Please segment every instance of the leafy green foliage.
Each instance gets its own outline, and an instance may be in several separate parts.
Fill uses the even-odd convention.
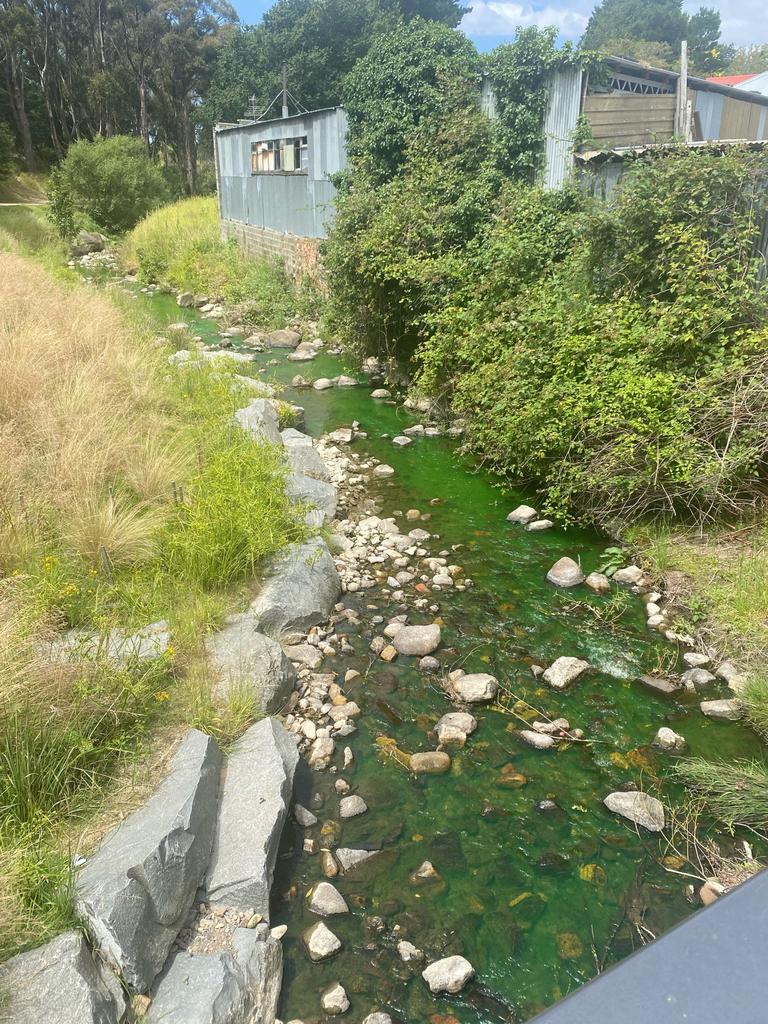
[[[515,178],[532,182],[541,164],[544,148],[542,127],[548,100],[547,80],[553,71],[577,62],[577,57],[570,45],[558,50],[555,45],[556,30],[552,28],[540,30],[535,27],[529,27],[519,31],[514,43],[501,45],[489,55],[488,69],[496,96],[499,121],[494,138],[494,148],[500,167]]]
[[[258,107],[263,111],[281,89],[281,67],[287,61],[290,91],[299,101],[312,110],[341,103],[344,78],[368,51],[377,38],[394,32],[402,22],[420,18],[453,27],[460,21],[465,9],[455,0],[278,0],[266,12],[261,23],[230,34],[219,53],[210,87],[205,96],[204,117],[209,124],[244,116],[254,95]]]
[[[51,191],[51,213],[62,237],[68,237],[74,231],[77,213],[83,213],[104,231],[119,233],[128,230],[150,211],[168,199],[168,191],[160,168],[148,157],[141,140],[124,136],[113,136],[109,138],[99,138],[92,142],[82,141],[72,145],[54,176]]]
[[[16,159],[16,153],[15,140],[13,134],[7,124],[0,122],[0,183],[12,175],[15,167]]]
[[[720,15],[712,8],[702,8],[690,15],[683,11],[682,0],[603,0],[594,8],[582,40],[582,46],[612,54],[639,58],[643,56],[643,49],[633,49],[630,53],[625,45],[619,52],[617,45],[626,41],[660,44],[666,48],[661,53],[673,60],[679,60],[680,42],[687,38],[691,63],[695,70],[703,74],[713,74],[724,67],[733,54],[733,48],[720,45]],[[645,50],[645,56],[652,59],[656,50]]]
[[[567,193],[519,197],[504,220],[498,218],[478,245],[468,247],[464,287],[433,319],[433,333],[421,348],[421,385],[432,392],[453,383],[455,404],[471,420],[471,444],[515,480],[536,484],[546,493],[547,510],[560,516],[607,521],[674,514],[697,521],[741,513],[759,500],[768,411],[762,380],[766,288],[757,284],[756,238],[766,213],[764,183],[768,165],[764,156],[741,152],[726,156],[681,151],[664,159],[638,164],[607,208],[573,197],[567,207]]]
[[[416,146],[443,129],[448,116],[458,107],[466,107],[480,70],[479,58],[471,42],[462,34],[443,25],[416,19],[392,33],[377,40],[365,58],[358,62],[344,83],[344,103],[349,120],[348,152],[357,170],[369,176],[374,183],[384,181],[396,173],[402,162],[409,143]]]

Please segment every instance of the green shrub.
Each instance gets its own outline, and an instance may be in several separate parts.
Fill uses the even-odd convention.
[[[755,242],[768,206],[763,185],[768,166],[765,155],[738,151],[730,155],[681,152],[634,168],[607,207],[561,193],[514,192],[476,244],[467,247],[462,267],[464,284],[434,316],[419,352],[422,389],[450,394],[470,425],[470,444],[502,472],[544,492],[546,510],[563,518],[612,523],[646,517],[677,517],[696,522],[740,515],[754,508],[763,493],[760,475],[767,455],[768,403],[765,387],[766,287],[758,283]]]
[[[50,195],[52,216],[62,237],[70,237],[77,226],[77,213],[84,214],[101,229],[111,233],[121,233],[131,229],[144,215],[169,199],[169,192],[161,170],[147,155],[141,140],[124,135],[73,143],[53,177]]]
[[[310,280],[294,286],[277,261],[252,259],[243,254],[235,242],[221,240],[217,202],[214,196],[181,200],[151,213],[134,228],[126,238],[123,250],[124,261],[137,268],[142,281],[166,283],[176,289],[220,297],[236,310],[237,320],[261,327],[280,327],[294,314],[316,316],[319,299]]]
[[[238,427],[221,433],[218,441],[206,452],[200,471],[187,482],[185,503],[181,504],[162,544],[162,556],[169,573],[186,581],[188,586],[208,588],[225,587],[253,575],[264,558],[287,543],[301,538],[305,532],[291,510],[284,491],[285,467],[280,451],[270,445],[258,445]]]
[[[16,148],[15,139],[13,133],[7,124],[0,122],[0,182],[4,181],[13,174],[16,166]]]

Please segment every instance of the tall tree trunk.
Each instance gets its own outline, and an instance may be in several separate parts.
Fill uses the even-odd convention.
[[[146,151],[149,155],[150,147],[146,87],[146,79],[143,65],[142,67],[139,80],[140,121],[140,130],[145,146]]]
[[[37,169],[37,160],[34,152],[30,126],[26,108],[23,75],[19,72],[18,62],[14,55],[6,52],[6,58],[4,62],[7,87],[12,112],[21,143],[24,160],[27,170],[31,172]]]
[[[191,196],[196,195],[196,165],[194,139],[194,129],[190,122],[189,109],[186,103],[182,109],[182,114],[180,118],[181,148],[181,156],[183,163],[183,170],[186,181],[187,192]]]

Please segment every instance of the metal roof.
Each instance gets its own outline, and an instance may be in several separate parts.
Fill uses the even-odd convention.
[[[252,128],[257,125],[272,125],[279,122],[288,122],[293,120],[311,117],[318,114],[327,113],[342,109],[341,105],[337,105],[296,114],[290,115],[287,118],[279,117],[262,120],[244,120],[236,124],[225,122],[216,125],[215,130],[219,133],[229,132]]]
[[[698,92],[716,92],[737,100],[768,107],[768,97],[729,85],[724,85],[706,78],[701,78],[688,75],[688,87]],[[667,69],[655,68],[627,58],[611,56],[606,56],[605,61],[616,69],[631,74],[674,85],[680,77],[679,72]]]

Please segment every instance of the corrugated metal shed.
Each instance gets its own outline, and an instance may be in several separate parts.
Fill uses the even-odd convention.
[[[582,89],[582,70],[579,66],[556,72],[551,76],[548,86],[548,102],[544,125],[545,147],[545,165],[543,185],[547,189],[561,188],[571,178],[573,171],[573,157],[574,133],[580,112]]]
[[[336,191],[329,178],[346,167],[346,145],[347,119],[343,108],[336,107],[273,120],[217,127],[215,134],[221,219],[234,220],[258,227],[305,237],[326,238],[326,225],[331,215],[331,205]],[[307,140],[308,165],[305,173],[282,171],[251,173],[251,144],[305,136]]]

